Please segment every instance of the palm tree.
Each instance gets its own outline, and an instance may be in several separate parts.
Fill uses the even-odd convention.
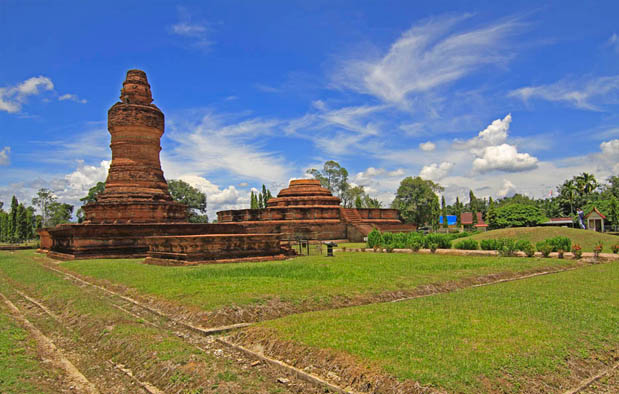
[[[574,216],[574,211],[573,206],[575,201],[578,196],[579,189],[573,180],[566,180],[562,186],[560,192],[563,198],[569,202],[570,206],[570,214]]]
[[[579,188],[583,195],[585,196],[591,193],[598,187],[598,183],[594,175],[584,172],[579,176],[576,179]]]

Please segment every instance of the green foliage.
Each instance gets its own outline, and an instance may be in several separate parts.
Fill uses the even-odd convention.
[[[546,219],[542,214],[539,208],[533,205],[515,204],[509,204],[496,209],[496,222],[495,226],[499,228],[510,227],[528,227],[537,225],[546,221]]]
[[[168,187],[171,195],[174,200],[187,206],[189,222],[196,223],[208,223],[208,218],[206,214],[207,204],[207,198],[205,194],[196,188],[181,180],[168,180]]]
[[[533,257],[535,253],[535,247],[528,241],[526,241],[526,244],[523,244],[521,245],[519,250],[523,251],[526,255],[528,257]]]
[[[53,227],[58,226],[56,225],[67,223],[71,221],[72,214],[73,210],[73,206],[69,204],[54,201],[47,207],[49,216],[48,221],[48,226]]]
[[[398,210],[402,218],[408,223],[413,223],[420,227],[431,222],[438,209],[438,198],[436,194],[444,189],[441,186],[429,180],[425,180],[419,177],[405,177],[401,182],[391,206]]]
[[[328,189],[333,193],[339,196],[344,201],[346,191],[349,187],[348,180],[348,171],[337,162],[332,160],[330,160],[324,163],[322,171],[315,169],[308,170],[307,173],[311,175],[316,179],[320,180],[322,186]]]
[[[446,229],[448,228],[447,214],[444,195],[442,195],[441,198],[441,214],[443,218],[443,228]]]
[[[506,239],[502,239],[502,245],[500,249],[498,251],[501,256],[509,257],[510,256],[514,256],[515,252],[517,249],[515,240],[510,238],[504,238]]]
[[[479,248],[479,243],[476,241],[472,239],[464,239],[459,241],[458,241],[454,244],[454,248],[456,249],[469,250],[478,250]]]
[[[553,245],[546,240],[547,241],[541,241],[536,243],[536,249],[540,252],[542,253],[543,257],[549,257],[550,253],[553,252]]]
[[[452,236],[449,234],[431,233],[424,236],[424,247],[431,249],[431,245],[436,245],[437,248],[443,249],[447,249],[451,248]]]
[[[368,234],[368,239],[367,244],[368,242],[368,247],[372,248],[376,247],[380,247],[383,243],[383,238],[381,232],[375,228]]]
[[[84,197],[79,200],[84,204],[93,203],[97,201],[97,199],[98,195],[104,192],[105,188],[105,183],[103,182],[98,182],[97,184],[89,189],[87,196]]]
[[[32,205],[39,208],[39,212],[41,212],[42,218],[42,227],[50,227],[49,219],[51,215],[50,209],[50,205],[56,201],[56,198],[51,190],[43,188],[40,188],[36,195],[32,200]]]
[[[572,242],[570,238],[562,236],[557,236],[546,240],[547,243],[552,246],[552,250],[553,252],[557,252],[559,250],[568,251],[572,248],[571,247]]]

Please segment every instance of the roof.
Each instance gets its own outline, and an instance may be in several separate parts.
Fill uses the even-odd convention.
[[[601,218],[606,220],[607,219],[605,215],[604,215],[594,206],[592,210],[584,217],[587,218],[594,212],[596,212]]]
[[[450,225],[456,225],[457,223],[457,215],[446,215],[447,217],[447,224]],[[443,224],[443,215],[439,216],[439,224]]]
[[[462,225],[471,225],[473,224],[473,220],[472,212],[462,212],[461,215],[461,221]],[[477,214],[477,223],[480,227],[484,227],[481,225],[485,225],[481,212],[476,212]]]

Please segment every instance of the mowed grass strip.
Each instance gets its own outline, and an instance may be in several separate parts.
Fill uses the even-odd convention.
[[[63,262],[61,266],[80,274],[124,285],[143,293],[210,310],[232,305],[242,305],[257,304],[275,298],[287,302],[312,302],[328,306],[332,297],[354,297],[400,290],[410,290],[422,285],[442,283],[504,272],[515,273],[547,267],[566,267],[572,265],[574,261],[553,259],[450,256],[411,254],[338,253],[334,258],[318,256],[301,257],[285,261],[204,265],[191,267],[168,267],[142,264],[142,260],[87,260]]]
[[[595,355],[619,350],[619,264],[613,263],[586,267],[571,271],[396,303],[379,304],[335,310],[301,314],[261,323],[256,327],[275,331],[280,338],[318,349],[327,349],[351,355],[362,365],[374,365],[401,380],[409,379],[455,392],[476,392],[488,390],[488,381],[499,391],[520,391],[530,379],[540,375],[567,375],[566,359],[584,360]],[[511,382],[505,386],[503,378]]]
[[[3,301],[0,299],[0,393],[41,393],[54,391],[43,379],[54,379],[54,373],[48,367],[43,366],[37,353],[36,342],[30,337],[28,332],[17,323],[10,315]]]

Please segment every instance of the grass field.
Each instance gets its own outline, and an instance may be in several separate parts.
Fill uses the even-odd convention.
[[[206,265],[191,267],[172,267],[145,265],[139,260],[88,260],[64,262],[60,266],[81,274],[134,288],[140,293],[152,295],[209,310],[225,306],[259,304],[273,298],[292,303],[309,302],[329,307],[332,297],[353,297],[415,288],[422,285],[441,283],[492,274],[508,272],[519,272],[548,267],[568,266],[575,263],[569,260],[425,255],[417,254],[393,254],[339,253],[333,258],[319,256],[301,257],[286,261],[272,262]]]
[[[535,246],[535,243],[550,238],[558,236],[564,236],[572,239],[572,244],[576,243],[581,245],[583,252],[592,252],[595,244],[599,241],[603,242],[604,252],[611,253],[611,245],[619,243],[619,236],[600,233],[588,230],[558,227],[524,227],[522,228],[510,228],[494,230],[478,234],[462,239],[466,239],[470,238],[479,241],[486,239],[509,238],[530,240]]]
[[[38,393],[51,392],[43,382],[43,378],[51,373],[46,366],[41,365],[36,349],[36,343],[29,337],[29,333],[12,319],[3,301],[0,299],[0,393]]]
[[[199,387],[211,387],[212,391],[220,390],[224,393],[277,392],[276,382],[266,384],[254,371],[241,369],[228,361],[199,350],[171,331],[162,330],[147,324],[143,319],[126,314],[90,288],[83,288],[44,268],[36,262],[31,251],[19,251],[14,253],[0,252],[0,291],[16,303],[20,300],[14,289],[18,287],[59,315],[68,328],[63,327],[46,316],[33,314],[36,309],[21,309],[28,319],[46,335],[62,339],[71,352],[81,354],[75,365],[94,383],[113,384],[112,379],[102,376],[107,361],[111,360],[129,367],[142,378],[158,386],[165,392],[202,392]],[[23,332],[7,321],[5,311],[0,308],[0,388],[1,392],[23,392],[17,384],[32,374],[38,374],[37,366],[27,357],[22,349],[30,344]],[[118,392],[110,389],[101,392]],[[11,391],[13,385],[19,389]],[[4,391],[3,385],[10,385]]]
[[[363,365],[375,365],[400,379],[413,379],[425,384],[456,392],[486,392],[488,384],[499,391],[521,391],[526,383],[545,375],[561,376],[567,374],[566,359],[581,360],[619,348],[619,263],[587,267],[573,271],[445,294],[398,303],[380,304],[296,315],[259,324],[262,328],[275,331],[281,338],[303,344],[316,349],[329,349],[351,355]]]

